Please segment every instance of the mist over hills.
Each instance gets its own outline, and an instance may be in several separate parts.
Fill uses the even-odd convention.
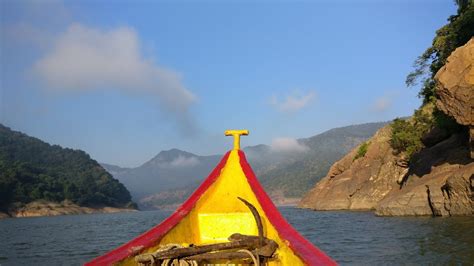
[[[209,156],[200,156],[187,152],[176,149],[172,149],[167,151],[162,151],[153,158],[136,168],[123,168],[108,164],[101,165],[110,172],[119,180],[131,191],[133,198],[138,199],[160,192],[183,187],[191,184],[196,183],[206,177],[219,160],[221,155]]]
[[[114,175],[125,171],[130,170],[130,168],[127,168],[114,165],[110,164],[102,163],[101,164],[110,174]]]
[[[267,191],[278,203],[278,197],[300,197],[325,175],[331,165],[360,143],[368,139],[380,128],[384,126],[385,122],[354,125],[332,129],[314,136],[290,141],[284,139],[279,142],[268,145],[262,144],[243,148],[249,162]],[[135,201],[139,202],[141,208],[157,208],[178,203],[182,201],[194,191],[203,179],[206,178],[222,157],[222,155],[202,156],[176,149],[162,151],[153,158],[137,168],[124,168],[108,164],[101,165],[127,187]]]
[[[260,169],[258,174],[261,182],[270,194],[280,190],[285,197],[300,197],[305,193],[326,174],[332,164],[343,156],[357,145],[371,137],[377,130],[385,125],[385,122],[371,123],[335,128],[309,138],[299,139],[298,141],[302,146],[307,148],[304,152],[294,153],[291,156],[279,155],[285,158],[276,164],[269,164],[266,169]]]

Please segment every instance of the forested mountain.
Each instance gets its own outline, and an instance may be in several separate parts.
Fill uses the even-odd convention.
[[[0,208],[5,211],[12,203],[26,203],[37,200],[45,200],[57,202],[68,200],[82,206],[107,206],[120,207],[133,206],[130,194],[123,184],[116,180],[84,151],[71,149],[49,144],[38,139],[13,130],[0,124]]]

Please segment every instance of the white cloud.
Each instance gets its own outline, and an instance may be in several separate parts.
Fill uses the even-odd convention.
[[[199,162],[198,158],[194,157],[189,157],[181,156],[181,155],[171,161],[168,166],[175,168],[186,167],[191,167],[196,165],[200,163]]]
[[[72,24],[67,30],[54,40],[54,46],[52,50],[34,64],[34,71],[40,79],[49,89],[59,91],[79,91],[101,89],[105,88],[119,89],[123,91],[139,93],[154,97],[158,100],[161,108],[175,115],[180,123],[187,119],[189,107],[196,101],[196,96],[184,86],[181,80],[181,76],[176,72],[156,64],[141,54],[140,41],[135,31],[128,27],[121,27],[105,31],[84,26],[80,24]]]
[[[287,95],[283,100],[279,100],[277,96],[276,95],[272,95],[270,99],[270,104],[276,108],[278,110],[282,112],[295,112],[302,109],[310,104],[314,99],[316,95],[315,91],[311,91],[304,95]]]
[[[287,138],[283,137],[281,138],[277,138],[273,139],[271,145],[271,149],[278,152],[304,152],[309,150],[309,148],[308,147],[304,145],[299,143],[296,139],[292,138]]]

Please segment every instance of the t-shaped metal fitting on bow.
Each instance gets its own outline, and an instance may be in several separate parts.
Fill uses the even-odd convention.
[[[243,135],[247,135],[249,134],[249,130],[226,130],[225,132],[225,136],[233,136],[234,138],[234,145],[233,149],[235,150],[239,150],[240,148],[240,136]]]

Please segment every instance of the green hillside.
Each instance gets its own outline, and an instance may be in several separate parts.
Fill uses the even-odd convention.
[[[87,154],[83,151],[64,148],[57,145],[51,145],[40,140],[12,130],[0,124],[0,208],[4,210],[14,203],[26,203],[40,199],[50,201],[59,202],[67,199],[82,206],[103,206],[126,207],[134,206],[129,191],[119,181],[115,179]]]
[[[285,196],[294,197],[300,197],[316,184],[320,179],[326,175],[331,165],[355,147],[372,136],[378,129],[387,123],[381,122],[379,123],[371,123],[335,128],[309,138],[297,140],[298,142],[307,147],[308,151],[297,156],[288,156],[286,160],[280,161],[272,167],[267,170],[257,170],[260,179],[265,188],[270,192],[277,190],[281,191]]]

